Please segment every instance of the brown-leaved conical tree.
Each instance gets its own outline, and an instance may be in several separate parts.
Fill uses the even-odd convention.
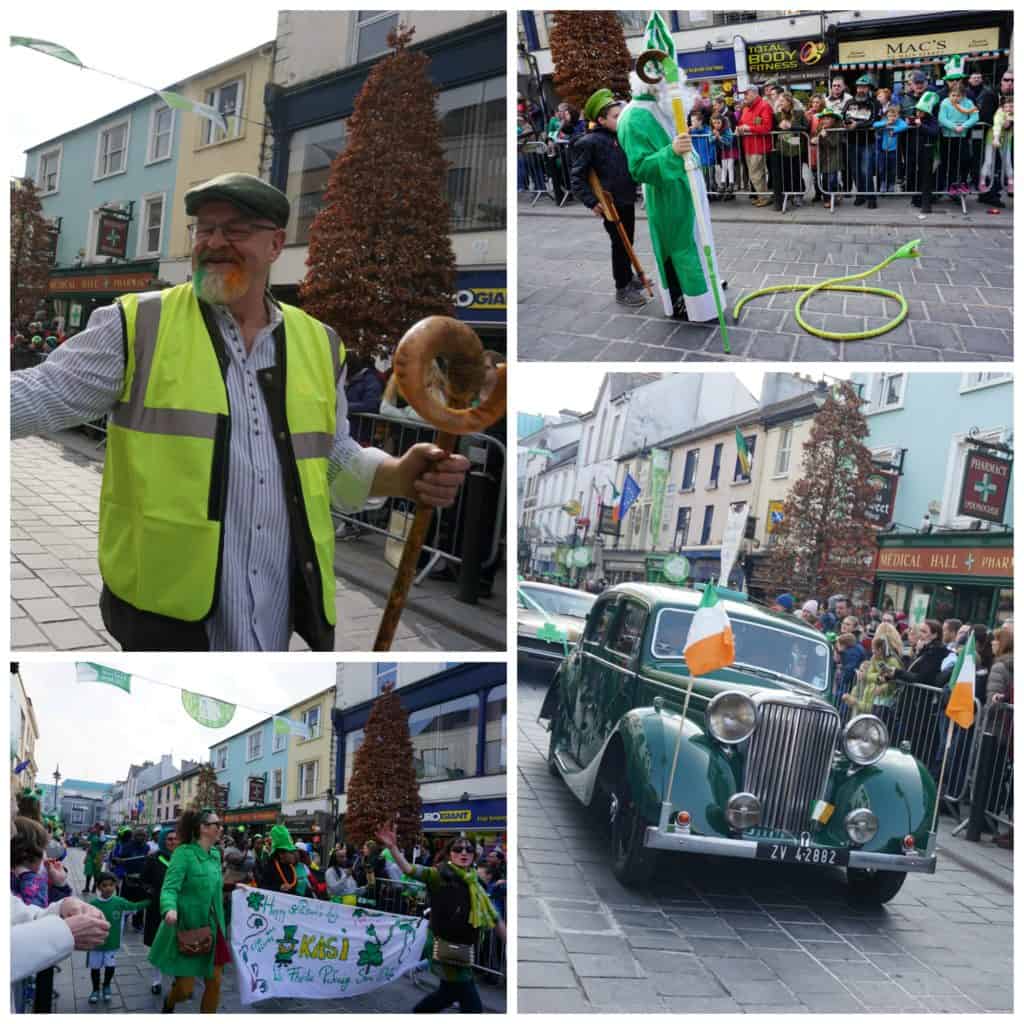
[[[14,324],[19,325],[32,320],[43,303],[47,292],[48,276],[52,263],[54,240],[53,225],[45,219],[35,183],[30,178],[10,180],[10,217],[11,221],[10,252],[10,316]]]
[[[875,531],[866,514],[874,493],[868,479],[873,470],[870,452],[863,442],[870,430],[861,409],[863,401],[849,380],[835,385],[812,422],[810,437],[805,441],[801,477],[790,490],[785,503],[782,522],[775,527],[764,575],[775,588],[793,592],[800,600],[811,598],[823,600],[836,593],[850,594],[872,577],[871,561],[876,552]]]
[[[629,99],[629,75],[634,63],[625,41],[622,24],[615,10],[563,11],[554,13],[554,23],[550,33],[550,48],[554,71],[554,85],[559,97],[581,110],[590,95],[601,88],[608,88],[618,97]]]
[[[422,831],[422,806],[416,772],[414,751],[406,713],[394,688],[387,688],[374,702],[364,729],[364,740],[355,755],[352,774],[347,786],[347,808],[344,825],[346,841],[359,845],[374,838],[380,826],[393,823],[401,847],[411,843]]]
[[[429,315],[452,315],[455,284],[455,260],[450,238],[450,213],[445,191],[448,165],[444,157],[436,105],[437,90],[428,77],[429,57],[408,48],[414,30],[401,26],[387,38],[393,52],[379,61],[370,72],[346,124],[347,144],[332,165],[322,207],[311,224],[306,276],[299,289],[303,309],[336,329],[347,349],[366,356],[392,351],[404,332],[415,322]]]

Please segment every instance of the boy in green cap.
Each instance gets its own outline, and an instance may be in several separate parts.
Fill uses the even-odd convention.
[[[937,114],[940,98],[935,91],[927,91],[922,94],[915,107],[917,138],[917,146],[912,150],[908,150],[908,180],[912,180],[909,159],[910,153],[914,152],[917,187],[920,194],[912,199],[912,205],[921,207],[921,217],[930,214],[934,179],[934,155],[939,133]]]
[[[586,102],[583,113],[587,122],[594,122],[594,127],[575,144],[571,172],[571,187],[574,196],[601,219],[611,242],[612,271],[615,283],[615,301],[624,306],[639,307],[646,303],[642,284],[634,277],[630,257],[613,222],[605,219],[598,198],[589,181],[590,170],[594,171],[602,187],[615,204],[622,224],[631,245],[634,239],[636,194],[637,186],[629,171],[627,158],[617,139],[617,123],[623,105],[608,88],[597,90]]]

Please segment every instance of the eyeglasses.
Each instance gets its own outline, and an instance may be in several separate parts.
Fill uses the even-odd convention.
[[[219,820],[209,821],[202,822],[202,824],[215,827],[222,828],[224,824]]]
[[[243,221],[233,221],[224,223],[212,223],[194,222],[187,227],[193,241],[199,240],[204,241],[211,239],[218,229],[226,240],[231,242],[244,241],[248,239],[257,231],[278,230],[277,225],[269,224],[255,224]]]
[[[474,847],[467,843],[459,843],[453,845],[451,849],[452,853],[474,853]]]

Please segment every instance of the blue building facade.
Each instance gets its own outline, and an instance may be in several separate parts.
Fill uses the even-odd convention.
[[[37,184],[45,218],[59,224],[55,266],[50,280],[51,314],[64,317],[67,329],[83,328],[92,309],[122,292],[142,290],[157,278],[160,259],[167,254],[179,149],[180,113],[168,107],[158,96],[152,96],[27,150],[25,175]]]
[[[993,625],[1013,616],[1013,509],[1012,476],[1009,472],[1001,492],[988,478],[982,483],[1002,515],[960,514],[962,493],[976,483],[969,473],[971,460],[977,456],[999,460],[1012,456],[1013,406],[1013,375],[1003,371],[908,374],[896,371],[851,376],[861,386],[870,433],[866,442],[889,489],[885,491],[886,518],[879,525],[874,599],[880,606],[907,613],[912,618],[954,618]]]
[[[268,827],[276,821],[287,789],[287,752],[291,736],[274,734],[272,717],[210,748],[210,756],[220,785],[228,787],[226,822],[234,824],[264,825]]]

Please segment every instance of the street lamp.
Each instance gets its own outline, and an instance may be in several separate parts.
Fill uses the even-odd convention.
[[[63,777],[59,770],[59,765],[58,763],[53,774],[54,784],[54,815],[59,817],[59,785],[62,778]]]

